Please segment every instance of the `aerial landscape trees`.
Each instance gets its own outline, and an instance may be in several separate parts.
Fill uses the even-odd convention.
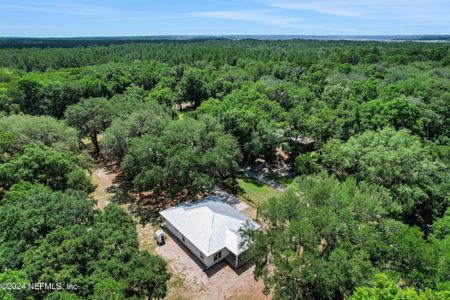
[[[322,173],[318,175],[302,178],[294,182],[290,192],[278,199],[271,200],[261,207],[260,214],[267,227],[265,231],[251,233],[249,237],[254,243],[249,254],[256,263],[256,275],[262,277],[269,287],[274,288],[274,298],[288,299],[308,298],[323,299],[346,298],[358,286],[363,285],[373,276],[379,272],[387,272],[394,278],[402,278],[406,285],[422,288],[445,287],[448,282],[449,271],[441,263],[448,255],[448,249],[442,249],[442,240],[433,238],[426,241],[423,234],[418,227],[411,227],[389,217],[401,209],[385,188],[362,181],[358,183],[351,176],[341,182],[334,178]],[[275,266],[276,272],[270,271]]]
[[[421,225],[426,229],[426,224],[431,224],[442,212],[446,205],[445,195],[448,195],[447,176],[444,165],[437,160],[433,159],[429,152],[422,144],[419,138],[411,134],[405,129],[397,131],[388,127],[377,132],[367,131],[360,135],[351,138],[344,144],[338,141],[331,141],[324,146],[324,153],[323,157],[324,163],[329,165],[342,177],[353,175],[357,180],[362,180],[383,186],[389,189],[393,197],[402,208],[406,222]]]
[[[271,172],[278,184],[288,184],[286,192],[277,191],[278,197],[253,203],[262,231],[244,231],[250,246],[248,256],[255,265],[255,277],[263,279],[268,293],[275,299],[448,299],[450,295],[449,147],[450,123],[450,45],[446,43],[287,40],[283,41],[204,39],[183,41],[133,40],[12,40],[0,42],[0,282],[67,282],[82,287],[75,291],[0,290],[1,299],[132,299],[163,298],[167,292],[170,275],[164,259],[140,250],[133,218],[114,203],[101,210],[95,208],[95,202],[89,195],[93,189],[90,173],[96,164],[107,162],[119,170],[130,191],[152,197],[163,207],[178,201],[192,201],[218,187],[231,192],[240,192],[243,169],[261,164]]]
[[[124,170],[139,190],[144,191],[152,190],[158,193],[167,192],[172,198],[179,194],[186,189],[189,196],[193,197],[201,192],[211,191],[216,183],[233,185],[232,181],[237,170],[240,156],[236,142],[232,136],[224,133],[220,125],[216,120],[209,118],[203,118],[199,120],[191,119],[177,120],[166,123],[162,132],[154,135],[147,134],[139,138],[132,139],[129,149],[123,160]]]

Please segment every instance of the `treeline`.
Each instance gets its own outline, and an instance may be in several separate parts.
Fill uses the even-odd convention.
[[[12,199],[23,191],[23,182],[50,188],[61,199],[67,193],[86,193],[90,185],[83,172],[89,165],[89,160],[78,148],[87,137],[95,148],[94,155],[102,155],[119,163],[132,187],[139,192],[149,191],[159,199],[191,199],[209,192],[217,184],[233,191],[238,168],[262,160],[270,169],[284,163],[297,178],[287,194],[260,207],[258,215],[265,229],[257,233],[249,232],[247,237],[254,242],[249,255],[256,264],[255,275],[262,277],[277,299],[343,299],[353,295],[354,299],[403,297],[406,293],[412,297],[448,298],[450,277],[448,269],[450,248],[449,200],[450,73],[448,44],[299,41],[172,41],[84,47],[0,49],[0,107],[4,115],[0,120],[3,159],[0,168],[3,198]],[[163,266],[155,259],[154,281],[148,280],[147,285],[161,287],[157,295],[137,288],[119,273],[111,279],[123,283],[121,291],[125,296],[164,296],[166,275]],[[2,268],[21,270],[30,276],[36,273],[24,261],[19,265]],[[83,266],[80,277],[94,282],[92,270]],[[95,216],[79,225],[96,230]],[[11,241],[11,247],[18,244],[37,246],[36,241]],[[96,287],[91,285],[80,297],[96,294]],[[38,136],[16,143],[16,136],[25,137],[31,134]],[[132,258],[121,260],[121,268],[131,264]],[[8,210],[19,205],[7,200]],[[32,128],[37,123],[56,125]],[[28,253],[7,248],[8,253]],[[50,134],[39,135],[37,129]]]
[[[102,46],[118,45],[122,44],[139,43],[145,43],[159,41],[159,42],[173,40],[173,38],[167,37],[168,38],[158,37],[95,37],[89,38],[85,37],[83,38],[0,38],[0,48],[68,48],[79,47]],[[201,39],[193,39],[196,40],[203,40]]]
[[[48,41],[42,40],[34,41],[33,48],[23,48],[17,51],[17,46],[21,47],[23,43],[8,41],[0,44],[0,67],[8,67],[28,71],[79,67],[114,62],[127,62],[155,60],[172,64],[190,64],[201,61],[217,64],[225,64],[234,65],[241,59],[248,58],[260,61],[287,61],[302,65],[306,67],[322,59],[331,58],[336,62],[355,64],[362,63],[375,63],[381,61],[404,64],[415,61],[441,61],[450,64],[450,58],[448,52],[449,46],[445,43],[390,43],[368,42],[324,41],[270,41],[248,40],[233,41],[227,40],[173,41],[130,41],[122,45],[123,40],[105,41],[101,40],[52,40]]]

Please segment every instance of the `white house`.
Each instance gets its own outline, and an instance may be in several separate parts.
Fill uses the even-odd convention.
[[[245,262],[241,255],[246,249],[241,243],[242,238],[238,230],[243,226],[247,225],[258,230],[259,225],[239,212],[231,206],[222,201],[216,196],[209,196],[194,203],[183,203],[160,212],[165,222],[167,229],[174,235],[196,256],[202,261],[207,268],[226,258],[234,267],[239,267]]]

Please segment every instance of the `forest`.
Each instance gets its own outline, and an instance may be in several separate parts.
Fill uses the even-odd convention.
[[[238,193],[242,168],[262,164],[274,174],[275,181],[288,182],[288,191],[257,204],[258,218],[263,230],[243,230],[249,247],[248,257],[255,265],[255,277],[263,280],[266,292],[276,299],[450,299],[450,186],[449,182],[450,112],[450,43],[287,40],[283,41],[208,39],[179,41],[163,40],[90,39],[58,40],[0,40],[0,282],[69,282],[81,288],[71,291],[0,289],[0,299],[133,299],[164,298],[171,275],[164,260],[139,248],[135,219],[114,203],[101,210],[95,209],[91,171],[100,159],[112,162],[120,169],[128,191],[141,195],[150,195],[163,207],[178,201],[192,201],[211,192],[217,186],[234,194]]]

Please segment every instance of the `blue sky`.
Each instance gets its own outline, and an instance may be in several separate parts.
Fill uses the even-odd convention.
[[[269,0],[199,0],[195,1],[171,0],[93,0],[89,1],[85,0],[0,0],[0,36],[49,37],[104,36],[181,35],[228,35],[233,34],[248,35],[252,34],[319,35],[403,35],[426,34],[450,34],[450,0],[283,0],[279,1]]]

